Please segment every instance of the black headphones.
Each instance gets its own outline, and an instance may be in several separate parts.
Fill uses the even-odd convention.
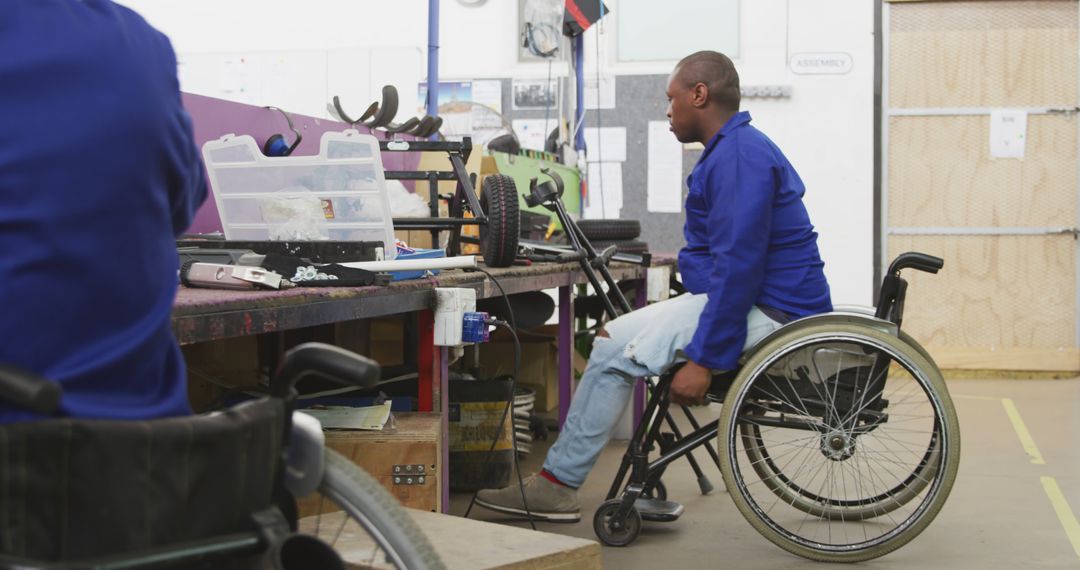
[[[289,130],[291,130],[295,137],[294,141],[291,145],[285,142],[285,137],[281,134],[273,134],[268,138],[263,146],[263,152],[266,156],[275,157],[282,157],[291,155],[302,140],[302,135],[294,126],[289,115],[279,108],[272,106],[268,106],[265,108],[276,110],[284,116],[287,122]]]

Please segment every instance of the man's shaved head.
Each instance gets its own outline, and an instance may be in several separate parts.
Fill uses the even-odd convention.
[[[678,81],[686,87],[691,88],[699,83],[703,84],[708,88],[709,100],[729,111],[738,111],[741,99],[738,74],[732,61],[724,54],[713,51],[698,51],[682,59],[676,66],[675,75]]]

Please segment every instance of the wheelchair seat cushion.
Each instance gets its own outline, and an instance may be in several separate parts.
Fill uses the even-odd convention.
[[[0,554],[50,561],[60,561],[116,554],[251,529],[250,514],[272,505],[282,459],[286,408],[280,400],[262,399],[210,414],[143,421],[57,419],[0,425]]]

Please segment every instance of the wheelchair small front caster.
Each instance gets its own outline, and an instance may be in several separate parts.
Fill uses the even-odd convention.
[[[642,523],[642,517],[635,508],[631,507],[625,519],[620,521],[615,515],[622,505],[622,499],[613,499],[605,502],[597,509],[593,521],[594,531],[599,539],[605,544],[611,546],[625,546],[633,542],[640,534]]]

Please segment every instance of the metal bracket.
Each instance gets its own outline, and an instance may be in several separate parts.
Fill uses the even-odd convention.
[[[392,469],[393,473],[393,481],[394,485],[424,485],[430,472],[424,464],[395,464]]]

